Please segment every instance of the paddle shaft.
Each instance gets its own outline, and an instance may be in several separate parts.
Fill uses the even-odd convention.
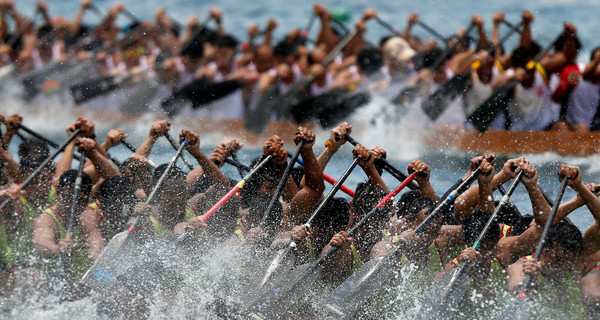
[[[70,143],[74,140],[81,131],[81,129],[76,129],[70,137],[60,146],[55,151],[52,155],[43,161],[43,163],[38,166],[32,174],[27,177],[25,181],[20,184],[20,189],[25,189],[35,178],[48,164],[51,161],[59,155],[67,146]],[[0,206],[0,211],[13,200],[9,198],[9,199],[4,200]]]
[[[218,209],[220,208],[239,191],[252,176],[261,168],[273,158],[272,153],[266,157],[258,164],[239,182],[224,196],[204,214],[200,218],[201,222],[205,223],[211,216],[215,214]]]
[[[230,154],[232,158],[235,162],[239,163],[239,158],[238,160],[237,153],[234,151],[230,151]],[[236,167],[238,172],[241,178],[245,177],[244,176],[243,169],[241,167],[237,166]]]
[[[85,161],[85,154],[83,151],[81,154],[81,161],[79,162],[78,169],[72,196],[71,201],[70,213],[67,228],[67,233],[66,238],[70,240],[72,235],[77,215],[77,205],[79,197],[79,194],[81,190],[82,177]]]
[[[417,20],[417,24],[419,25],[431,34],[436,37],[441,41],[447,46],[447,43],[448,39],[439,33],[428,25],[421,21],[422,20]]]
[[[188,143],[184,140],[178,148],[175,154],[165,170],[154,187],[147,199],[146,198],[145,204],[149,205],[153,199],[166,178],[168,174],[175,164],[177,160],[182,153],[184,148]],[[130,234],[134,232],[138,224],[141,220],[139,214],[135,219],[132,224],[128,229],[128,231]]]
[[[368,213],[347,232],[347,237],[350,237],[370,219],[374,215],[392,200],[393,197],[397,195],[400,191],[409,185],[412,180],[416,177],[417,173],[415,172],[409,176],[393,191],[387,195]],[[320,265],[326,260],[340,248],[339,246],[331,246],[331,248],[316,261],[314,265]]]
[[[176,142],[170,134],[171,133],[165,132],[164,135],[165,137],[169,142],[176,151],[178,147]],[[191,170],[195,169],[194,168],[194,167],[184,154],[182,154],[181,157],[182,160],[187,167]]]
[[[303,147],[307,140],[300,140],[292,156],[291,160],[288,164],[281,179],[280,180],[274,193],[270,200],[263,216],[260,223],[260,227],[264,230],[266,226],[274,206],[277,201],[279,201],[279,197],[288,180],[289,176],[294,165],[299,156],[301,151]]]
[[[344,185],[341,185],[340,188],[341,191],[352,197],[354,197],[355,193],[353,190],[348,187]],[[324,173],[323,174],[324,180],[333,185],[335,185],[338,181],[334,178]],[[297,159],[297,163],[301,164],[299,165],[304,165],[302,159]]]
[[[535,261],[539,261],[545,245],[548,232],[550,228],[553,224],[559,207],[563,196],[567,186],[569,178],[565,177],[562,182],[554,203],[555,204],[552,208],[551,212],[542,232],[541,237],[534,256]],[[523,286],[521,291],[518,297],[526,297],[532,282],[533,278],[531,274],[525,274],[524,277]]]
[[[468,186],[476,179],[477,175],[481,172],[481,168],[477,168],[456,188],[430,213],[427,217],[415,230],[415,234],[419,235],[423,232],[434,219],[436,219],[439,214],[441,214],[443,209],[447,206],[451,204],[461,193],[465,191]]]
[[[340,190],[344,182],[348,177],[357,165],[360,160],[360,157],[355,157],[349,167],[345,171],[339,179],[333,186],[327,195],[310,217],[304,225],[309,229],[312,221],[323,209],[327,203],[331,200],[337,191]]]
[[[397,180],[402,181],[407,179],[408,175],[404,173],[389,163],[386,159],[381,158],[376,160],[377,161],[383,164],[383,168],[389,173],[397,179]],[[355,146],[361,144],[354,139],[349,135],[349,134],[345,134],[345,140]],[[407,186],[412,190],[418,189],[418,184],[411,179],[411,183]]]
[[[468,37],[470,32],[475,28],[475,24],[470,24],[464,34],[459,37],[455,43],[454,42],[452,46],[446,48],[442,53],[434,62],[430,67],[429,70],[434,70],[441,66],[444,61],[446,60],[446,56],[453,51],[458,45],[461,42]]]
[[[386,29],[388,29],[392,34],[397,35],[401,35],[401,33],[379,17],[380,16],[374,16],[375,20],[383,27]]]

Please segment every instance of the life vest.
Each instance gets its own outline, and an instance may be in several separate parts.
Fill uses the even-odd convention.
[[[70,264],[74,279],[79,279],[92,265],[90,257],[86,246],[82,243],[81,238],[82,240],[80,229],[73,230],[72,239],[73,246],[70,253]],[[52,208],[47,208],[43,213],[51,216],[55,222],[57,235],[55,231],[55,240],[57,241],[66,237],[67,233],[66,229],[57,217]],[[60,257],[56,257],[51,259],[44,259],[43,263],[43,267],[46,272],[51,272],[59,266]]]

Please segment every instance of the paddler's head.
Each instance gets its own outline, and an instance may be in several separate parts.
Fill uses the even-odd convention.
[[[311,237],[311,242],[318,247],[323,246],[338,232],[345,229],[348,226],[350,206],[346,199],[340,197],[336,197],[327,202],[324,207],[311,223],[310,233]],[[321,204],[321,201],[314,206],[313,211]]]
[[[128,178],[124,176],[115,176],[105,180],[100,186],[98,190],[98,200],[103,211],[108,220],[110,225],[125,223],[129,210],[134,208],[136,202],[135,191],[132,181]]]
[[[265,72],[273,67],[274,55],[272,46],[267,45],[261,45],[256,48],[254,59],[253,62],[258,72],[261,73]]]
[[[77,170],[68,170],[60,176],[57,189],[57,198],[59,207],[65,210],[64,212],[70,212],[71,204],[75,186],[76,179],[78,174]],[[93,183],[91,178],[87,173],[83,172],[81,177],[82,179],[75,212],[79,214],[85,211],[86,207],[89,202],[89,195],[91,191]]]
[[[472,247],[477,239],[483,231],[487,223],[491,217],[493,213],[478,210],[464,219],[462,227],[463,238],[465,243],[468,247]],[[481,258],[488,258],[493,255],[500,236],[500,226],[495,220],[491,228],[489,228],[482,238],[480,245],[477,251],[481,253]]]
[[[172,214],[174,219],[183,219],[186,202],[187,202],[189,193],[185,174],[182,169],[176,166],[173,166],[168,173],[163,183],[157,191],[152,203],[158,205],[170,214]],[[153,175],[153,189],[167,168],[169,164],[162,164],[157,167]]]
[[[18,153],[20,159],[21,159],[19,168],[24,179],[30,175],[42,164],[45,159],[49,157],[49,150],[47,145],[42,141],[35,139],[24,140],[19,146]],[[42,170],[38,176],[34,179],[26,189],[27,199],[33,206],[45,206],[47,202],[50,188],[55,169],[51,160]]]
[[[541,273],[550,279],[557,278],[561,279],[565,272],[572,270],[573,265],[583,250],[583,240],[581,232],[574,224],[564,220],[552,225],[549,230],[542,254],[540,258],[541,266]]]
[[[364,217],[386,196],[385,192],[367,183],[362,183],[357,186],[351,205],[349,224],[349,228],[353,226],[357,223]],[[390,203],[377,211],[356,233],[355,237],[360,237],[365,234],[373,235],[377,233],[377,230],[381,230],[385,224],[393,214],[393,205]]]

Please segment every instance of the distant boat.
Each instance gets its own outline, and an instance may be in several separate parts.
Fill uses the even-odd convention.
[[[445,149],[461,151],[488,152],[507,155],[516,154],[537,154],[549,152],[565,156],[589,156],[600,152],[600,132],[594,131],[588,132],[525,131],[511,131],[489,130],[484,133],[480,133],[474,129],[438,128],[424,138],[426,145],[436,149]]]

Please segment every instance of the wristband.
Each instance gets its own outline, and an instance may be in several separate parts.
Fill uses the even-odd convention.
[[[325,142],[325,146],[330,150],[333,152],[337,152],[338,148],[335,148],[332,141],[329,139]]]

